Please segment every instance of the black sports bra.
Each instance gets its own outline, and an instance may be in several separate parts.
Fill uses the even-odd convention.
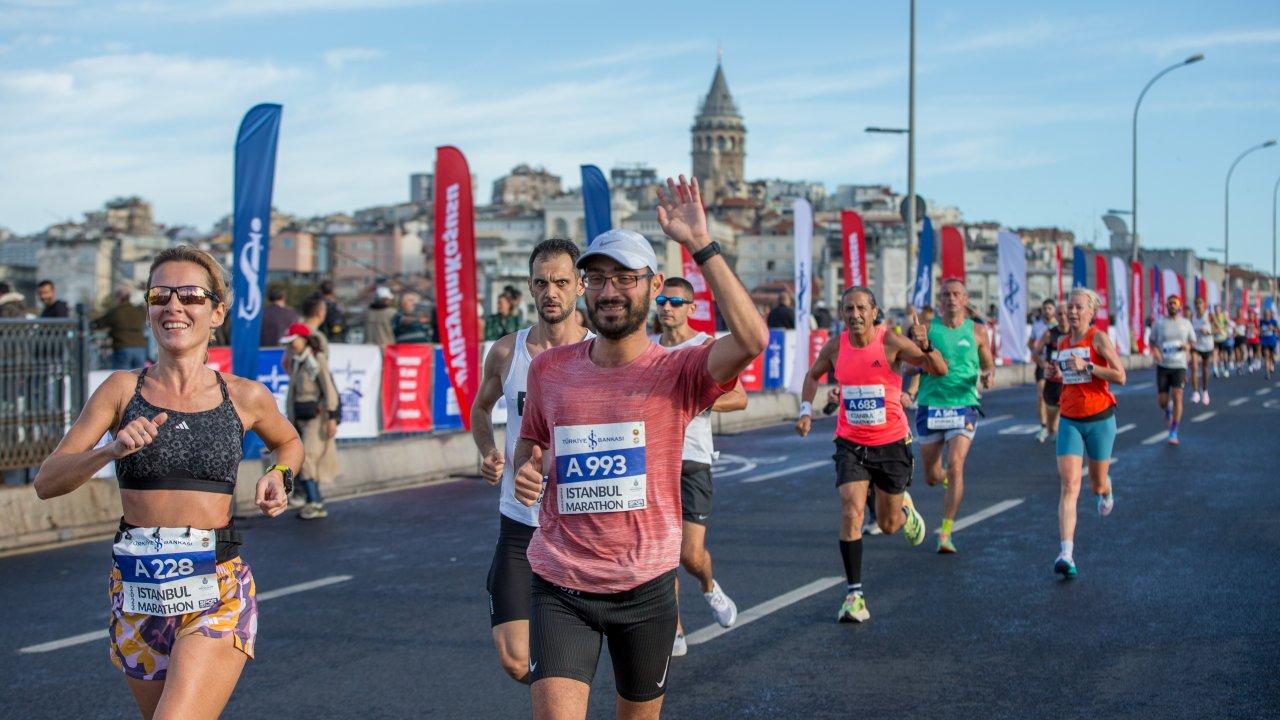
[[[148,402],[141,393],[146,373],[144,368],[138,377],[134,394],[125,409],[117,431],[139,416],[151,418],[163,411],[168,416],[154,441],[137,452],[116,461],[116,471],[120,488],[135,490],[168,489],[201,491],[225,494],[233,494],[239,464],[243,457],[242,444],[244,428],[230,399],[226,384],[220,373],[216,373],[223,399],[221,404],[208,411],[189,413],[160,408]]]

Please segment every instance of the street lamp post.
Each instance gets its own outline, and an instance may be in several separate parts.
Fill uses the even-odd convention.
[[[915,232],[916,222],[915,159],[915,79],[916,1],[910,0],[909,79],[908,129],[907,136],[908,144],[907,209],[907,264],[906,273],[908,293],[907,308],[912,306],[911,291],[915,275],[916,236]]]
[[[1132,187],[1131,205],[1132,215],[1131,250],[1131,261],[1138,262],[1139,242],[1138,230],[1137,171],[1137,155],[1138,113],[1142,100],[1147,92],[1155,82],[1168,73],[1181,67],[1198,62],[1204,59],[1203,53],[1197,53],[1179,63],[1169,66],[1154,76],[1146,85],[1138,97],[1134,108],[1132,124],[1132,164],[1131,173]]]
[[[1273,146],[1277,144],[1276,139],[1271,139],[1249,148],[1240,154],[1231,165],[1226,177],[1224,193],[1224,250],[1225,295],[1224,302],[1228,316],[1230,316],[1232,294],[1231,277],[1229,231],[1229,191],[1231,177],[1237,165],[1248,155],[1256,151]]]

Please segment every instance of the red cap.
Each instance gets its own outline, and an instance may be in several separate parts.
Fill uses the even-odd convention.
[[[278,341],[282,344],[287,344],[296,338],[305,338],[311,336],[311,331],[309,327],[302,323],[295,322],[290,325],[285,335]]]

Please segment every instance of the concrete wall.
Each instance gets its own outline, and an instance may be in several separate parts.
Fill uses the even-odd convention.
[[[480,458],[468,433],[457,432],[446,435],[392,439],[340,446],[342,473],[337,483],[323,489],[327,497],[341,497],[362,492],[412,484],[453,475],[478,474]],[[0,551],[38,547],[81,538],[102,536],[114,531],[120,515],[119,492],[115,481],[97,479],[70,494],[47,501],[39,500],[30,486],[0,488]],[[733,433],[795,419],[798,409],[798,398],[784,393],[751,394],[749,407],[745,411],[713,415],[713,427],[717,433]],[[237,514],[257,513],[253,503],[256,482],[264,470],[262,461],[241,462],[236,495]],[[1030,366],[1017,365],[996,368],[996,388],[1031,384],[1035,370]],[[1127,364],[1130,369],[1151,367],[1149,357],[1130,357]],[[499,447],[504,442],[501,426],[496,430]],[[814,405],[822,405],[824,387]]]

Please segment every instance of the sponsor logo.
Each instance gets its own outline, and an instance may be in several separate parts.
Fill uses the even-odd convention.
[[[880,360],[873,360],[871,367],[875,368],[876,367],[882,367],[882,364],[878,361]]]
[[[668,658],[667,663],[664,667],[664,671],[662,676],[660,680],[656,683],[658,688],[664,688],[665,682],[669,668],[669,662],[670,658]]]
[[[262,302],[260,276],[260,267],[263,248],[262,220],[255,216],[250,222],[248,239],[242,247],[238,261],[238,268],[245,278],[246,288],[244,296],[239,303],[237,314],[240,319],[251,321],[259,316]]]
[[[187,421],[182,421],[176,425],[174,429],[183,430],[190,430],[190,428],[186,422]]]
[[[462,313],[465,300],[462,284],[463,252],[459,237],[460,184],[455,182],[448,185],[445,191],[444,229],[441,236],[445,298],[444,318],[445,342],[454,386],[460,388],[467,387],[470,368],[467,363],[465,338]]]

